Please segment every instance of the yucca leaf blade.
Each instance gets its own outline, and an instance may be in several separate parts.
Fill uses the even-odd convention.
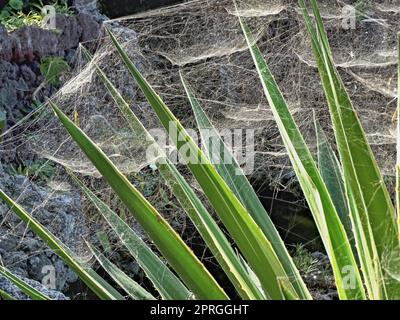
[[[163,299],[170,300],[188,300],[192,295],[182,283],[169,269],[164,263],[129,226],[126,222],[122,219],[106,204],[101,200],[74,175],[70,173],[76,183],[81,189],[85,195],[94,205],[112,228],[122,242],[146,274],[161,295]]]
[[[0,296],[3,300],[7,300],[12,301],[17,300],[16,298],[4,291],[0,289]]]
[[[284,296],[285,300],[299,300],[298,297],[294,296],[291,291],[288,287],[287,281],[281,280],[279,281],[283,296]]]
[[[303,0],[299,0],[300,5],[310,37],[318,68],[329,107],[337,145],[342,165],[347,197],[359,259],[369,297],[373,299],[396,299],[400,297],[400,283],[397,278],[400,271],[400,266],[398,262],[400,258],[400,245],[398,237],[398,229],[395,217],[395,210],[385,183],[354,107],[334,63],[327,36],[316,1],[312,0],[311,4],[316,25],[312,23]]]
[[[238,258],[228,240],[192,189],[181,175],[173,164],[167,158],[166,163],[157,165],[170,185],[175,195],[179,200],[182,206],[191,218],[196,227],[199,231],[209,248],[235,287],[239,295],[244,299],[265,299],[265,295],[256,285]]]
[[[263,86],[266,97],[271,108],[286,149],[315,221],[326,249],[331,261],[340,298],[345,299],[365,299],[364,290],[355,260],[345,231],[326,187],[319,173],[313,158],[289,110],[284,98],[259,49],[248,27],[245,23],[242,18],[239,18],[247,42]],[[349,267],[352,273],[354,281],[354,285],[351,289],[346,285],[345,281]]]
[[[158,155],[156,162],[158,168],[162,176],[169,185],[183,208],[187,213],[218,262],[235,287],[240,296],[244,299],[265,299],[264,295],[254,283],[253,279],[249,275],[237,257],[232,247],[226,237],[193,190],[179,172],[175,166],[166,156],[133,112],[129,107],[125,100],[105,74],[97,64],[93,62],[98,73],[104,84],[125,118],[130,128],[136,136],[145,137],[145,141],[152,141],[151,145],[153,153]],[[85,51],[89,60],[92,57]]]
[[[314,122],[317,140],[317,146],[318,166],[323,180],[329,192],[344,227],[349,238],[353,237],[347,202],[346,194],[340,164],[318,120],[314,117]]]
[[[89,244],[88,245],[96,259],[117,284],[134,300],[155,300],[155,298],[148,292],[137,283],[128,276],[120,269],[110,261],[101,253],[95,248]]]
[[[177,139],[171,136],[179,151],[182,147],[185,149],[189,149],[192,156],[195,160],[194,163],[189,161],[188,166],[226,227],[234,239],[252,269],[260,280],[266,294],[273,299],[279,299],[283,297],[277,279],[281,277],[288,278],[284,270],[270,243],[249,214],[210,162],[166,105],[139,72],[113,34],[109,30],[108,32],[117,50],[129,70],[149,102],[165,129],[170,133],[176,133],[181,139]]]
[[[153,241],[160,251],[190,290],[200,299],[226,299],[227,296],[208,271],[167,222],[157,211],[129,181],[117,168],[98,146],[79,128],[55,105],[51,103],[53,109],[66,130],[107,182],[135,218]]]
[[[33,300],[51,300],[48,296],[42,293],[21,279],[6,268],[2,266],[0,266],[0,274],[7,278],[10,281],[15,285],[24,293]]]
[[[290,280],[298,295],[302,299],[310,299],[311,296],[289,254],[278,232],[265,209],[244,173],[231,152],[226,146],[219,134],[204,111],[194,93],[181,74],[181,81],[191,104],[200,133],[202,137],[202,141],[208,153],[209,159],[217,159],[215,166],[218,172],[228,185],[252,216],[267,238],[270,242],[281,262]],[[206,137],[202,134],[205,130],[208,136],[212,138],[212,142],[216,144],[217,148],[210,146]]]
[[[19,205],[15,202],[6,194],[0,189],[0,198],[8,205],[9,205],[19,218],[26,223],[31,230],[48,245],[81,279],[99,298],[106,300],[122,300],[123,297],[111,289],[107,283],[92,270],[86,268],[74,258],[71,252],[62,244],[60,240],[56,237],[29,214]]]

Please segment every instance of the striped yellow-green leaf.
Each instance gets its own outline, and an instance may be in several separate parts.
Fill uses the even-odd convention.
[[[168,159],[165,164],[159,164],[160,171],[168,182],[175,195],[179,200],[182,206],[191,218],[199,232],[230,280],[235,287],[239,295],[244,299],[266,299],[262,289],[257,287],[256,282],[254,281],[238,258],[229,242],[214,220],[190,186],[180,174],[174,165]]]
[[[266,294],[272,299],[282,299],[282,293],[277,279],[288,277],[270,243],[244,207],[204,154],[162,100],[139,72],[113,34],[109,32],[111,38],[118,52],[149,102],[164,127],[170,135],[171,139],[175,144],[181,155],[189,155],[188,166],[207,197],[238,246],[249,264],[259,279]],[[293,286],[291,290],[296,294]]]
[[[208,271],[167,222],[159,213],[129,181],[117,168],[98,146],[59,109],[55,104],[51,103],[52,108],[70,135],[105,179],[127,208],[137,220],[166,259],[182,280],[198,299],[227,299],[228,297]]]
[[[326,135],[314,113],[314,122],[317,140],[317,145],[318,167],[322,178],[325,183],[345,230],[353,251],[356,261],[358,257],[353,233],[349,210],[347,204],[347,199],[345,187],[343,179],[343,174],[340,163],[328,140]]]
[[[120,269],[110,261],[102,254],[96,249],[89,244],[88,245],[93,254],[101,265],[111,277],[131,298],[135,300],[156,300],[153,296],[127,275]]]
[[[0,289],[0,298],[4,300],[11,300],[9,301],[17,300],[16,298],[4,291]]]
[[[267,238],[270,242],[281,262],[290,280],[298,295],[302,299],[310,299],[311,296],[289,254],[277,230],[244,173],[231,152],[226,146],[219,134],[202,108],[192,89],[186,82],[181,73],[181,80],[192,107],[195,117],[202,139],[202,143],[208,153],[209,159],[216,159],[215,166],[218,172],[252,216]]]
[[[0,189],[0,198],[16,213],[19,218],[27,224],[30,229],[34,232],[62,259],[81,279],[99,298],[106,300],[121,300],[124,298],[92,270],[87,268],[76,259],[75,259],[71,251],[62,244],[60,240],[58,239],[14,201]]]
[[[314,122],[317,141],[317,145],[318,167],[322,178],[330,194],[332,199],[349,239],[353,237],[349,212],[347,205],[346,193],[340,164],[328,140],[326,135],[321,126],[321,125],[314,115]]]
[[[265,94],[272,111],[279,130],[293,167],[312,213],[327,252],[330,258],[334,273],[339,295],[341,299],[364,299],[365,295],[361,279],[346,233],[338,215],[329,193],[324,183],[311,154],[290,112],[282,94],[261,53],[248,27],[241,18],[239,18],[247,42],[263,86]],[[352,286],[347,285],[347,278],[351,273]]]
[[[2,266],[0,266],[0,274],[4,276],[20,289],[20,290],[33,300],[51,300],[48,296],[42,293],[33,287],[29,284],[18,277],[6,268]]]
[[[87,198],[90,200],[112,228],[122,242],[146,274],[160,294],[163,299],[170,300],[187,300],[193,295],[166,265],[146,244],[129,226],[126,222],[122,219],[101,200],[74,175],[70,173],[76,183],[81,189]]]
[[[209,248],[228,277],[231,281],[240,296],[244,299],[263,299],[265,297],[261,290],[256,286],[254,282],[238,259],[231,245],[224,234],[195,193],[173,164],[161,150],[159,146],[144,127],[121,95],[105,74],[95,62],[93,62],[108,91],[113,98],[129,125],[134,134],[137,136],[146,137],[142,140],[150,141],[153,154],[157,154],[157,166],[161,174],[165,180],[170,186],[185,212],[186,211]],[[90,55],[87,54],[90,60]]]
[[[316,23],[316,27],[312,22],[307,9],[303,0],[298,0],[303,13],[307,29],[310,35],[314,54],[327,100],[340,156],[352,224],[362,272],[369,297],[373,299],[400,299],[400,282],[398,278],[400,271],[400,245],[394,207],[366,136],[349,96],[334,63],[325,29],[315,0],[310,1]]]
[[[288,289],[288,285],[287,280],[279,280],[280,288],[281,286],[282,293],[286,301],[287,300],[298,300],[298,297],[294,296],[291,291],[292,290]]]

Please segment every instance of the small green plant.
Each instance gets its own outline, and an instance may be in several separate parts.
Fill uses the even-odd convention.
[[[35,180],[43,181],[47,181],[51,179],[54,175],[55,171],[55,164],[49,160],[43,159],[32,161],[27,161],[22,164],[15,166],[9,166],[7,170],[9,174],[16,175],[22,175],[31,178]]]
[[[311,273],[317,270],[318,260],[319,259],[314,258],[310,252],[311,251],[307,250],[303,244],[296,244],[294,248],[292,256],[293,256],[293,260],[295,264],[299,270],[301,274],[306,275]]]
[[[6,23],[6,27],[7,29],[12,31],[13,30],[19,29],[25,26],[33,26],[31,25],[41,26],[41,25],[43,21],[43,17],[41,14],[31,11],[27,13],[19,12],[18,12],[9,17],[9,18]]]
[[[16,30],[25,26],[29,26],[34,25],[39,27],[43,26],[45,12],[42,11],[43,7],[45,6],[42,1],[38,1],[38,3],[34,3],[24,6],[24,2],[21,0],[10,0],[6,6],[0,11],[0,23],[4,25],[8,31],[12,31]],[[72,7],[69,6],[67,0],[58,0],[48,4],[54,7],[56,13],[66,15],[73,15],[75,12]]]
[[[40,69],[41,74],[45,77],[45,82],[54,85],[59,85],[60,83],[60,78],[64,73],[69,71],[71,69],[70,68],[66,60],[62,57],[46,57],[41,60]]]
[[[13,14],[13,12],[17,12],[22,10],[24,4],[22,0],[10,0],[3,8],[0,13],[0,21],[2,22]]]
[[[19,0],[15,0],[10,2],[0,11],[0,23],[3,24],[8,31],[12,31],[20,28],[25,26],[34,25],[40,26],[42,24],[43,18],[40,12],[36,12],[34,9],[26,13],[22,11],[23,6],[23,2]]]
[[[55,7],[56,13],[57,13],[65,15],[73,15],[75,14],[75,10],[71,7],[69,5],[67,0],[57,0],[59,1],[55,1],[52,5]]]

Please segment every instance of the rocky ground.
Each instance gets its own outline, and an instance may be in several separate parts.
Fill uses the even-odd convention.
[[[33,94],[40,88],[35,99],[41,100],[55,92],[59,86],[44,83],[44,77],[40,71],[41,59],[48,56],[56,56],[65,58],[69,65],[73,67],[75,53],[79,43],[93,40],[98,38],[101,24],[106,18],[97,9],[95,1],[77,0],[74,4],[76,15],[57,15],[56,22],[59,33],[31,26],[27,26],[9,33],[0,23],[0,112],[6,120],[2,130],[10,128],[35,109]],[[32,181],[22,172],[17,171],[10,174],[10,167],[18,167],[18,163],[35,160],[35,153],[16,142],[0,150],[1,163],[0,168],[0,188],[20,202],[28,210],[34,208],[38,209],[35,215],[40,221],[63,240],[72,243],[81,241],[85,226],[79,194],[71,192],[56,192],[44,183]],[[77,276],[50,250],[2,203],[0,207],[0,261],[16,274],[26,279],[30,279],[29,283],[51,297],[58,299],[67,299],[60,291],[66,291],[71,283],[76,282]],[[4,277],[0,277],[0,288],[20,298],[25,296]],[[56,283],[52,285],[56,291],[47,289],[42,282],[48,271],[48,265],[54,268]],[[11,133],[10,141],[18,136],[18,130]],[[44,202],[51,196],[52,200],[48,205]]]

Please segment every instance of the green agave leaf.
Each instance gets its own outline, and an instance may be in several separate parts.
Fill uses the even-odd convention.
[[[322,178],[323,179],[337,211],[341,221],[344,227],[357,263],[359,262],[352,227],[349,211],[347,204],[347,199],[345,187],[343,179],[343,173],[340,166],[340,163],[329,142],[318,120],[316,119],[314,113],[314,121],[317,138],[318,167]]]
[[[170,133],[175,132],[181,138],[171,137],[177,148],[181,154],[188,150],[194,161],[187,164],[189,168],[202,188],[207,197],[233,238],[251,267],[259,279],[266,294],[272,299],[282,299],[282,294],[277,278],[287,278],[287,275],[283,268],[270,243],[247,211],[233,193],[214,167],[188,134],[180,123],[153,89],[142,76],[112,33],[108,31],[111,38],[121,57],[144,94],[166,130]],[[291,288],[294,292],[296,295],[294,288]]]
[[[186,211],[209,248],[235,287],[237,291],[243,299],[264,299],[265,297],[261,290],[254,284],[253,278],[251,278],[243,267],[225,236],[193,190],[175,167],[162,151],[158,145],[137,118],[121,95],[102,70],[95,64],[98,73],[132,130],[136,136],[146,137],[142,140],[150,141],[153,152],[159,155],[157,166],[161,174],[165,180],[170,186],[185,211]],[[89,60],[92,59],[90,55],[84,50]]]
[[[51,300],[48,296],[42,293],[23,280],[16,276],[12,273],[6,268],[2,266],[0,266],[0,274],[4,276],[14,284],[24,293],[32,299],[35,300]]]
[[[0,289],[0,298],[2,298],[4,300],[18,300],[6,292]]]
[[[303,0],[299,0],[300,5],[310,37],[323,86],[328,103],[342,165],[343,173],[351,219],[362,272],[369,297],[373,299],[395,299],[400,298],[400,282],[396,279],[400,271],[400,245],[394,207],[368,141],[346,89],[334,64],[328,40],[318,8],[315,0],[310,1],[316,22],[316,27],[312,23]]]
[[[167,222],[157,211],[115,166],[111,161],[95,143],[79,128],[55,105],[51,103],[53,109],[65,128],[73,139],[79,146],[107,182],[153,241],[160,251],[190,290],[193,292],[198,299],[227,299],[227,296],[219,285],[202,264]]]
[[[164,263],[129,226],[125,221],[124,221],[88,188],[74,175],[70,173],[76,183],[81,189],[89,200],[94,204],[97,209],[103,216],[125,246],[141,267],[152,282],[154,286],[160,293],[163,299],[174,300],[187,300],[193,295],[184,285],[169,269]]]
[[[255,284],[260,290],[262,290],[262,286],[259,279],[258,278],[250,267],[246,261],[243,257],[238,250],[236,250],[236,254],[240,262],[247,272],[249,276]]]
[[[258,197],[232,153],[226,146],[219,134],[202,108],[192,89],[186,82],[181,73],[181,80],[191,104],[202,139],[203,144],[208,153],[209,159],[219,159],[215,165],[218,172],[228,185],[252,216],[267,238],[270,242],[282,264],[290,280],[298,295],[302,299],[311,299],[311,296],[301,277],[278,232]],[[204,131],[212,138],[210,139],[204,136]],[[216,143],[216,147],[211,146],[212,143]],[[226,159],[229,161],[220,161]]]
[[[167,159],[166,163],[158,165],[159,170],[170,185],[175,195],[179,200],[182,206],[191,218],[193,222],[209,248],[231,281],[242,298],[247,299],[266,299],[262,289],[257,286],[254,280],[243,266],[229,242],[225,236],[192,189],[181,175],[173,164]]]
[[[101,230],[96,233],[97,239],[98,239],[100,243],[102,248],[103,248],[103,252],[107,253],[107,254],[111,253],[112,249],[111,248],[111,244],[109,238],[107,234],[104,230]]]
[[[282,94],[261,53],[248,27],[241,18],[239,18],[247,42],[262,83],[266,97],[271,108],[276,122],[290,159],[300,184],[308,203],[332,264],[338,291],[341,299],[361,299],[365,298],[364,290],[358,270],[347,236],[328,191],[317,168],[313,158],[290,112]],[[350,270],[352,277],[352,286],[348,286],[346,279]]]
[[[128,276],[121,270],[96,249],[89,244],[87,244],[95,257],[106,271],[112,278],[132,299],[137,300],[155,300],[155,298],[148,292],[137,283]]]
[[[300,300],[295,296],[293,295],[290,289],[288,289],[288,285],[287,281],[283,280],[279,280],[280,287],[282,291],[283,297],[284,295],[285,300]]]
[[[99,298],[106,300],[123,300],[123,297],[92,270],[86,268],[74,258],[72,252],[62,244],[60,240],[56,237],[43,226],[20,206],[1,190],[0,191],[0,198],[16,213],[19,218],[27,224],[29,228],[41,238],[81,279]]]
[[[340,164],[319,122],[314,116],[314,122],[317,139],[317,143],[318,167],[322,178],[331,196],[333,202],[339,215],[341,221],[345,229],[349,239],[353,238],[353,236],[346,195]]]

